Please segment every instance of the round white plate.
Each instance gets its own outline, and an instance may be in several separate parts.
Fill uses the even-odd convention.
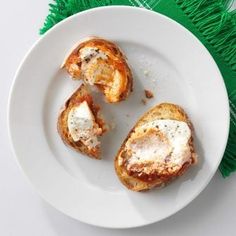
[[[162,15],[143,9],[128,7],[105,7],[86,11],[71,17],[57,25],[38,41],[29,52],[18,70],[11,93],[9,105],[9,127],[11,139],[17,159],[24,173],[43,198],[53,206],[62,212],[74,218],[87,223],[99,226],[115,228],[125,228],[146,225],[163,219],[173,214],[188,204],[203,190],[214,174],[222,157],[226,144],[229,126],[229,111],[226,90],[220,73],[215,63],[206,49],[191,33],[177,23]],[[121,47],[127,56],[134,75],[134,91],[127,101],[114,105],[105,104],[101,98],[97,95],[108,121],[116,123],[116,128],[103,138],[103,160],[99,161],[91,159],[72,150],[65,146],[58,135],[56,127],[57,118],[60,108],[68,97],[79,85],[79,81],[72,81],[65,71],[61,70],[60,66],[68,50],[78,41],[90,35],[99,36],[114,41]],[[129,130],[143,113],[153,106],[163,101],[175,103],[181,105],[189,115],[195,128],[196,134],[195,143],[199,159],[198,165],[192,168],[183,176],[165,188],[142,193],[138,193],[127,190],[118,180],[113,167],[113,159],[118,149]],[[141,100],[144,96],[144,89],[149,89],[154,92],[155,97],[147,101],[146,105],[142,104]]]

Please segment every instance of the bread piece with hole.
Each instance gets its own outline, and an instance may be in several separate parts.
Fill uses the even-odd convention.
[[[110,103],[114,103],[119,102],[126,99],[129,95],[132,90],[133,79],[131,71],[128,65],[127,60],[124,54],[116,44],[110,41],[100,38],[96,37],[92,37],[77,44],[69,54],[66,58],[62,66],[66,69],[69,74],[75,79],[82,79],[85,83],[93,86],[94,85],[104,94],[106,101]]]

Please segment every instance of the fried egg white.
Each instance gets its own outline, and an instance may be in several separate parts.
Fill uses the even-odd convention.
[[[97,134],[98,136],[102,131],[98,126],[98,125],[95,121],[94,115],[93,114],[89,107],[88,102],[84,101],[77,106],[76,106],[71,109],[68,115],[67,123],[69,132],[72,138],[75,142],[80,141],[90,148],[92,148],[100,144],[100,143],[97,138]]]
[[[166,119],[162,120],[156,120],[149,122],[144,125],[137,127],[126,144],[126,149],[130,156],[129,156],[127,168],[133,170],[137,166],[140,172],[140,166],[142,166],[142,171],[148,174],[154,171],[161,171],[165,168],[169,168],[173,171],[180,169],[184,163],[188,161],[191,157],[191,152],[189,144],[189,141],[191,137],[191,130],[186,122],[179,121],[175,120]]]

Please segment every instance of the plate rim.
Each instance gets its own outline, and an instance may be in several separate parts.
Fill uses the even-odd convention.
[[[36,40],[23,57],[16,71],[11,85],[7,103],[7,128],[8,136],[10,143],[11,149],[17,163],[21,171],[35,191],[39,194],[39,196],[43,199],[50,205],[57,209],[58,211],[71,218],[87,224],[89,225],[93,225],[98,227],[114,229],[124,229],[140,227],[152,224],[163,220],[175,214],[186,207],[188,205],[195,199],[196,199],[209,183],[215,174],[223,157],[228,140],[229,131],[230,123],[230,113],[229,100],[227,90],[224,81],[223,77],[214,59],[208,50],[196,36],[190,31],[182,25],[176,21],[158,12],[144,8],[137,7],[133,6],[126,6],[114,5],[112,6],[107,6],[97,7],[80,12],[68,17],[55,25],[45,33],[40,38]],[[17,79],[21,71],[26,60],[31,53],[43,39],[54,32],[57,28],[62,26],[66,22],[70,21],[77,17],[81,15],[85,15],[88,13],[92,13],[97,11],[101,11],[104,9],[111,9],[109,10],[118,9],[123,9],[143,11],[149,13],[159,15],[159,17],[165,18],[165,20],[170,21],[183,29],[187,33],[192,37],[194,37],[203,47],[206,52],[210,57],[215,69],[221,78],[221,86],[224,90],[224,94],[228,102],[227,111],[227,119],[225,122],[227,126],[227,135],[224,140],[223,149],[220,156],[222,156],[217,163],[217,167],[211,174],[199,190],[199,191],[192,195],[191,200],[185,203],[174,211],[162,217],[158,220],[149,220],[149,222],[145,222],[142,224],[132,224],[129,226],[118,226],[110,225],[110,226],[99,224],[95,224],[82,219],[76,218],[71,215],[64,212],[47,199],[41,191],[39,191],[33,182],[30,178],[25,172],[23,166],[22,166],[18,157],[16,151],[13,141],[11,122],[11,106]]]

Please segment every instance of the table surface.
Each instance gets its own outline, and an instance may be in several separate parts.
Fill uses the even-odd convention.
[[[120,235],[124,236],[133,235],[137,236],[142,235],[156,235],[160,236],[185,235],[197,236],[202,235],[222,235],[231,236],[235,235],[236,209],[235,198],[236,200],[236,176],[234,173],[229,179],[223,179],[218,171],[208,186],[192,203],[182,210],[169,218],[154,224],[140,228],[124,230],[113,230],[93,227],[72,219],[59,212],[43,201],[33,189],[26,179],[17,165],[10,146],[7,131],[7,125],[6,114],[9,91],[16,70],[23,56],[34,42],[39,38],[38,31],[42,24],[48,10],[48,0],[22,0],[20,1],[14,1],[14,7],[12,7],[12,1],[3,1],[1,6],[0,25],[1,30],[0,47],[1,56],[0,60],[2,75],[0,81],[0,93],[1,97],[0,102],[1,111],[0,120],[0,193],[0,235],[5,236],[69,236],[82,235],[86,236],[90,235],[105,236],[112,235],[116,236]]]

